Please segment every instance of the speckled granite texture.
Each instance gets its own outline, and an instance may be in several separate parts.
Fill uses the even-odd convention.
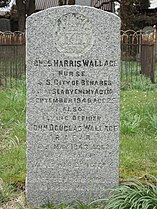
[[[66,6],[53,8],[34,14],[27,18],[27,169],[26,190],[28,203],[34,206],[42,205],[52,201],[55,205],[61,202],[68,202],[78,199],[86,203],[91,195],[91,200],[108,196],[110,189],[117,185],[119,181],[119,123],[120,55],[120,20],[116,15],[90,7],[74,6]]]

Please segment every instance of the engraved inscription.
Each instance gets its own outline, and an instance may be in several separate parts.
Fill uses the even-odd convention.
[[[87,51],[91,48],[94,42],[93,32],[92,28],[92,24],[90,23],[89,19],[81,14],[75,13],[68,13],[70,14],[63,15],[57,22],[55,36],[55,44],[57,49],[61,52],[67,55],[72,56],[77,56],[81,55]]]
[[[83,7],[74,5],[52,8],[36,14],[27,18],[27,118],[27,180],[26,184],[27,198],[29,203],[36,207],[52,202],[56,205],[60,203],[78,199],[86,204],[91,192],[91,201],[103,197],[107,198],[110,190],[119,183],[118,160],[119,138],[119,88],[120,84],[119,79],[120,59],[119,33],[120,23],[118,17],[112,14],[95,9],[91,7]]]

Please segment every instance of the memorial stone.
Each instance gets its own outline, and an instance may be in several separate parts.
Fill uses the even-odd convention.
[[[9,31],[11,30],[10,21],[9,19],[5,18],[0,18],[0,32],[4,32]]]
[[[90,7],[76,6],[65,6],[48,9],[35,14],[27,18],[27,170],[26,189],[27,199],[30,204],[34,206],[39,206],[51,202],[55,204],[62,202],[66,203],[77,199],[87,203],[90,196],[92,200],[109,196],[109,189],[111,189],[119,183],[119,93],[120,84],[119,80],[120,76],[120,19],[116,15]]]
[[[87,6],[91,6],[92,2],[91,1],[93,0],[75,0],[75,4],[78,5]]]

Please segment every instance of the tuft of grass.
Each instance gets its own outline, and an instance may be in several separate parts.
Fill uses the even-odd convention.
[[[148,119],[149,122],[148,123],[149,125],[148,126],[151,131],[155,133],[157,133],[157,113],[155,114],[156,113],[152,114],[154,115],[150,114],[148,116],[149,121]]]
[[[6,150],[10,149],[18,144],[23,141],[24,142],[26,138],[25,118],[26,102],[26,91],[25,82],[23,82],[23,84],[14,89],[4,89],[0,91],[0,102],[1,100],[0,107],[0,135],[0,151],[2,152]]]
[[[152,179],[151,179],[153,183],[148,182],[150,181],[142,182],[138,180],[133,180],[129,182],[126,182],[124,183],[113,191],[113,194],[109,200],[105,209],[157,209],[157,179],[153,177]]]
[[[17,197],[17,190],[15,186],[16,185],[10,184],[8,184],[4,183],[2,179],[0,179],[0,205],[1,205],[9,201],[9,200]]]
[[[14,148],[13,148],[10,150],[2,153],[0,163],[0,175],[3,180],[4,181],[10,183],[23,183],[25,182],[26,174],[26,145],[24,144],[22,144],[18,146]]]
[[[124,91],[121,92],[121,133],[124,134],[141,133],[150,134],[154,133],[154,130],[156,133],[157,125],[157,92],[155,91],[146,92],[144,91],[131,90],[126,92]]]
[[[142,122],[142,119],[140,115],[135,113],[136,114],[134,114],[128,110],[129,111],[123,112],[122,111],[121,118],[121,130],[123,134],[130,134],[137,133],[139,131],[141,120]]]
[[[55,206],[52,204],[44,206],[48,209],[104,209],[104,204],[105,206],[106,199],[99,199],[97,200],[89,202],[89,200],[87,204],[86,204],[79,200],[76,200],[68,204],[64,204],[64,203],[57,205],[59,206]]]

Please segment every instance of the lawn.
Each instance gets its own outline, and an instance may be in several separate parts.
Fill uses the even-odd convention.
[[[133,85],[124,81],[121,86],[121,114],[120,118],[121,124],[120,131],[121,129],[120,140],[120,177],[121,181],[125,181],[131,178],[140,178],[149,174],[157,176],[157,154],[156,150],[157,144],[157,84],[151,84],[147,81],[138,82]],[[1,197],[0,199],[3,204],[11,198],[13,198],[22,190],[24,190],[25,177],[26,173],[26,141],[25,118],[25,112],[26,108],[25,99],[25,95],[26,91],[24,82],[19,87],[11,89],[0,89],[0,150],[1,154],[0,159],[0,171]]]

